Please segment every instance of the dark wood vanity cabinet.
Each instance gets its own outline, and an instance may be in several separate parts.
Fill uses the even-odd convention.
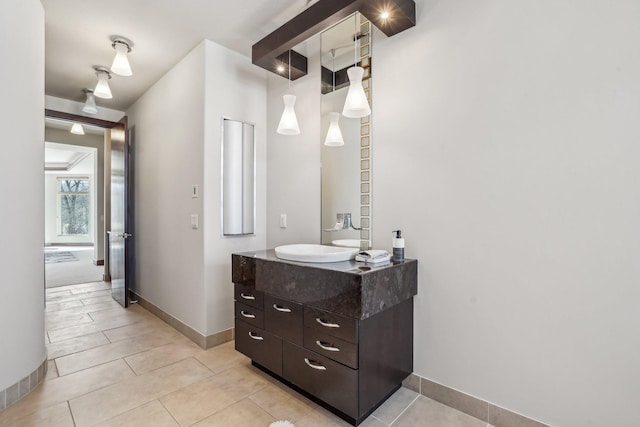
[[[413,297],[417,292],[417,261],[409,260],[402,264],[378,268],[367,268],[352,261],[326,266],[312,266],[283,262],[274,257],[271,251],[232,255],[235,307],[236,349],[252,359],[253,364],[265,370],[287,384],[322,404],[356,426],[399,388],[402,382],[413,370]]]

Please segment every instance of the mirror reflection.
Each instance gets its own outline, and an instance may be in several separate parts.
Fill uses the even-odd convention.
[[[349,87],[348,69],[356,63],[364,69],[362,84],[370,104],[371,74],[371,24],[357,12],[321,34],[321,70],[322,74],[321,97],[321,139],[322,189],[321,193],[322,221],[321,243],[369,249],[371,239],[371,222],[370,211],[371,197],[370,116],[357,119],[344,117],[342,113]]]

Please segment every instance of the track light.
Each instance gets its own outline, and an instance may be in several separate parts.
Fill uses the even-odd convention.
[[[112,99],[112,94],[108,82],[108,80],[112,78],[110,73],[108,69],[104,67],[95,67],[96,73],[97,78],[98,76],[98,82],[93,92],[96,97],[107,99]]]
[[[86,100],[84,105],[82,109],[82,111],[88,114],[97,114],[98,111],[97,108],[95,97],[92,89],[85,88],[82,90],[86,95]]]
[[[115,49],[116,53],[111,67],[111,71],[116,74],[123,76],[132,76],[132,71],[127,55],[131,50],[132,43],[130,41],[120,37],[112,38],[112,47]]]

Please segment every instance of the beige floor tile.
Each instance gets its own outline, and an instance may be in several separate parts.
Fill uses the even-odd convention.
[[[59,377],[55,363],[53,360],[48,360],[48,363],[47,372],[45,376],[45,380],[50,380]]]
[[[246,367],[240,366],[227,370],[183,389],[174,392],[162,397],[160,401],[181,425],[190,425],[209,416],[262,389],[268,384],[261,376]]]
[[[157,399],[151,402],[137,408],[131,410],[111,419],[97,424],[96,427],[173,427],[179,425]]]
[[[55,288],[50,288],[46,290],[46,297],[48,301],[51,298],[55,298],[59,296],[66,295],[72,295],[69,289],[61,289],[61,287],[57,287]]]
[[[418,398],[419,394],[414,391],[402,387],[398,390],[372,414],[373,416],[387,424],[391,424],[394,420]]]
[[[152,316],[149,312],[145,311],[136,310],[132,308],[130,309],[126,309],[116,304],[117,305],[110,309],[97,311],[89,313],[91,317],[94,321],[102,321],[119,317],[129,318],[134,321],[141,321],[147,319]]]
[[[67,402],[62,402],[62,403],[43,409],[15,420],[12,420],[11,423],[5,424],[0,413],[0,426],[42,427],[74,427],[74,423]]]
[[[125,360],[134,371],[139,375],[174,363],[193,356],[203,350],[192,343],[176,344],[171,343],[154,348],[125,358]]]
[[[212,375],[211,371],[194,359],[187,359],[169,366],[135,377],[84,395],[70,401],[70,406],[77,426],[81,427],[105,421],[157,399],[161,396],[165,395],[188,386]]]
[[[103,332],[111,342],[115,342],[124,340],[151,333],[156,333],[160,332],[170,334],[176,338],[180,337],[182,338],[186,338],[175,330],[160,320],[151,318],[147,318],[142,321],[112,329],[106,330]]]
[[[55,316],[50,317],[45,315],[45,330],[53,330],[77,325],[82,324],[93,322],[93,320],[89,314],[83,313],[85,314],[78,314],[66,316]]]
[[[294,391],[288,388],[281,388],[277,386],[269,384],[260,391],[249,396],[252,401],[262,408],[276,419],[287,420],[294,423],[300,419],[304,418],[308,413],[314,409],[307,403],[307,399],[303,397]]]
[[[47,344],[47,349],[48,357],[50,360],[75,353],[103,345],[108,344],[109,341],[102,332],[97,332],[95,333],[57,342],[51,344]]]
[[[70,315],[83,314],[88,313],[92,313],[104,310],[109,310],[116,309],[121,307],[117,302],[113,301],[109,301],[100,303],[80,306],[66,309],[63,311],[55,311],[47,313],[47,317],[50,319],[54,319],[60,317],[66,317]],[[125,311],[124,309],[121,310]]]
[[[254,427],[265,427],[275,420],[274,418],[249,399],[244,399],[216,413],[194,425],[198,427],[227,427],[231,426]]]
[[[386,427],[390,425],[372,416],[370,416],[364,420],[359,426],[360,427]]]
[[[91,283],[83,284],[82,285],[75,287],[70,288],[72,294],[82,294],[94,291],[107,290],[111,290],[110,285],[106,284],[103,282],[95,282]]]
[[[337,416],[318,406],[302,418],[294,423],[296,427],[351,427],[351,425]]]
[[[99,296],[94,296],[86,298],[81,298],[80,300],[83,304],[87,305],[99,303],[112,301],[113,299],[111,295],[111,290],[107,291],[107,295]],[[84,293],[83,295],[80,296],[84,296]]]
[[[60,376],[66,375],[124,357],[157,347],[170,343],[166,337],[151,333],[143,336],[137,337],[133,339],[108,344],[71,354],[56,359],[56,365]]]
[[[487,423],[428,398],[421,396],[393,423],[393,427],[425,427],[432,426],[437,427],[441,426],[454,427],[486,427]]]
[[[129,318],[115,317],[115,318],[102,321],[89,323],[55,330],[48,332],[49,340],[53,343],[64,340],[94,333],[131,324],[136,321]]]
[[[250,359],[235,350],[235,342],[231,341],[210,349],[205,352],[198,355],[195,357],[199,360],[214,372],[218,373],[230,368],[238,364],[246,364],[250,362]]]
[[[16,420],[25,416],[91,392],[119,382],[127,378],[135,378],[135,375],[122,359],[66,376],[44,381],[41,385],[24,398],[0,413],[0,421],[8,423],[0,426],[10,425],[16,426]]]
[[[69,300],[57,301],[55,300],[51,301],[47,300],[45,312],[52,312],[56,311],[65,310],[69,308],[80,307],[84,305],[81,301],[77,300]]]

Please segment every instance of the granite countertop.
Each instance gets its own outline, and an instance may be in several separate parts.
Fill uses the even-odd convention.
[[[275,296],[358,319],[364,319],[412,297],[417,294],[417,261],[411,258],[399,263],[390,262],[383,265],[373,265],[351,260],[332,263],[309,263],[284,260],[276,257],[274,249],[238,253],[232,255],[232,279],[234,283],[245,285]]]

